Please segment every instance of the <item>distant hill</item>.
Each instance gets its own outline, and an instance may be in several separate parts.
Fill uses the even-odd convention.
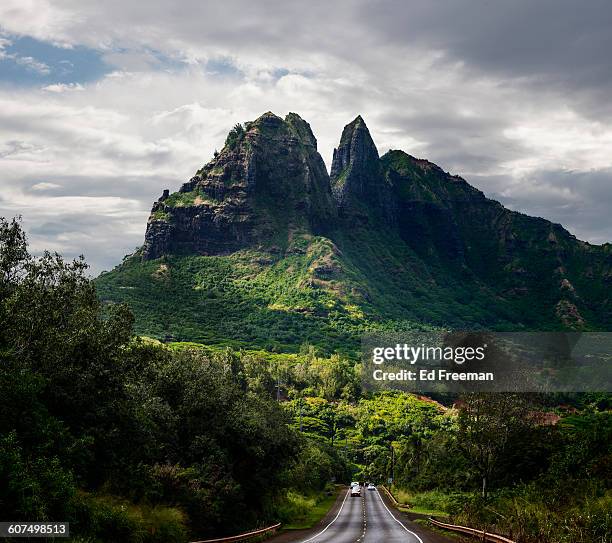
[[[306,342],[351,354],[358,349],[359,336],[364,330],[440,327],[469,329],[526,330],[562,329],[611,330],[612,245],[595,246],[575,238],[560,225],[508,210],[457,176],[447,173],[433,163],[393,150],[381,157],[361,116],[345,126],[328,175],[309,124],[292,112],[285,119],[269,113],[231,130],[221,151],[175,193],[165,192],[153,206],[142,248],[96,280],[100,295],[105,302],[127,302],[135,312],[137,332],[155,337],[291,351]]]

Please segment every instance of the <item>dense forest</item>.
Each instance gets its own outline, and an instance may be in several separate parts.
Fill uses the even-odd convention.
[[[188,534],[200,536],[249,528],[282,514],[282,498],[289,488],[320,491],[332,477],[349,478],[344,463],[333,448],[291,429],[289,417],[266,389],[258,369],[230,351],[212,356],[193,350],[175,351],[132,337],[132,316],[124,306],[111,307],[104,316],[92,282],[86,277],[84,261],[65,263],[58,255],[46,254],[36,260],[28,254],[26,240],[19,223],[2,221],[0,230],[0,508],[4,520],[61,520],[71,522],[72,532],[92,541],[185,541]],[[316,469],[304,467],[317,454]]]
[[[361,390],[360,364],[345,355],[322,353],[310,345],[297,346],[294,353],[277,353],[184,343],[164,343],[134,335],[132,314],[125,305],[102,305],[82,260],[67,262],[55,253],[32,257],[20,222],[0,220],[0,508],[3,520],[69,520],[76,541],[180,542],[195,538],[228,534],[279,520],[288,525],[299,525],[331,492],[329,482],[360,478],[382,483],[393,477],[392,491],[415,510],[443,515],[474,526],[493,528],[523,542],[604,543],[612,531],[612,420],[608,395],[555,396],[493,395],[429,398],[391,392],[372,394]]]

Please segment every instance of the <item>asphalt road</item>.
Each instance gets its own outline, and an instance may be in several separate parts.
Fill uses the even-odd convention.
[[[417,543],[426,543],[422,537],[408,529],[405,525],[396,515],[384,502],[378,491],[371,491],[365,490],[366,513],[367,523],[365,536],[361,543],[379,543],[383,542],[388,543],[402,542]]]
[[[301,543],[354,543],[361,540],[366,529],[366,504],[363,497],[359,498],[350,496],[350,489],[345,494],[340,508],[335,517],[320,531],[314,535],[302,540]]]
[[[363,489],[361,498],[351,497],[349,492],[345,493],[341,506],[335,515],[314,534],[295,540],[300,543],[434,543],[448,540],[435,534],[429,534],[421,528],[416,527],[402,519],[399,513],[391,508],[386,504],[378,490],[374,491]]]

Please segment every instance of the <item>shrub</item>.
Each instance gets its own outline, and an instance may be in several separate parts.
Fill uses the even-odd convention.
[[[175,508],[162,506],[136,505],[116,497],[95,495],[81,494],[79,502],[75,527],[83,536],[95,541],[135,543],[175,543],[187,540],[187,530],[185,524],[185,515],[179,510]]]

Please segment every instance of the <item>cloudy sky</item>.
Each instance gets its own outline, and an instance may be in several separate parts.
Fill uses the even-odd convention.
[[[221,2],[141,0],[2,0],[0,7],[0,216],[22,215],[34,250],[54,249],[70,257],[84,253],[94,273],[111,268],[142,242],[148,210],[164,188],[176,189],[211,157],[235,122],[251,120],[269,109],[280,115],[294,110],[311,123],[327,164],[344,125],[359,113],[364,117],[381,152],[396,147],[432,161],[467,180],[508,207],[561,223],[579,238],[595,243],[612,242],[612,6],[608,1],[526,0],[282,1],[225,0]]]

